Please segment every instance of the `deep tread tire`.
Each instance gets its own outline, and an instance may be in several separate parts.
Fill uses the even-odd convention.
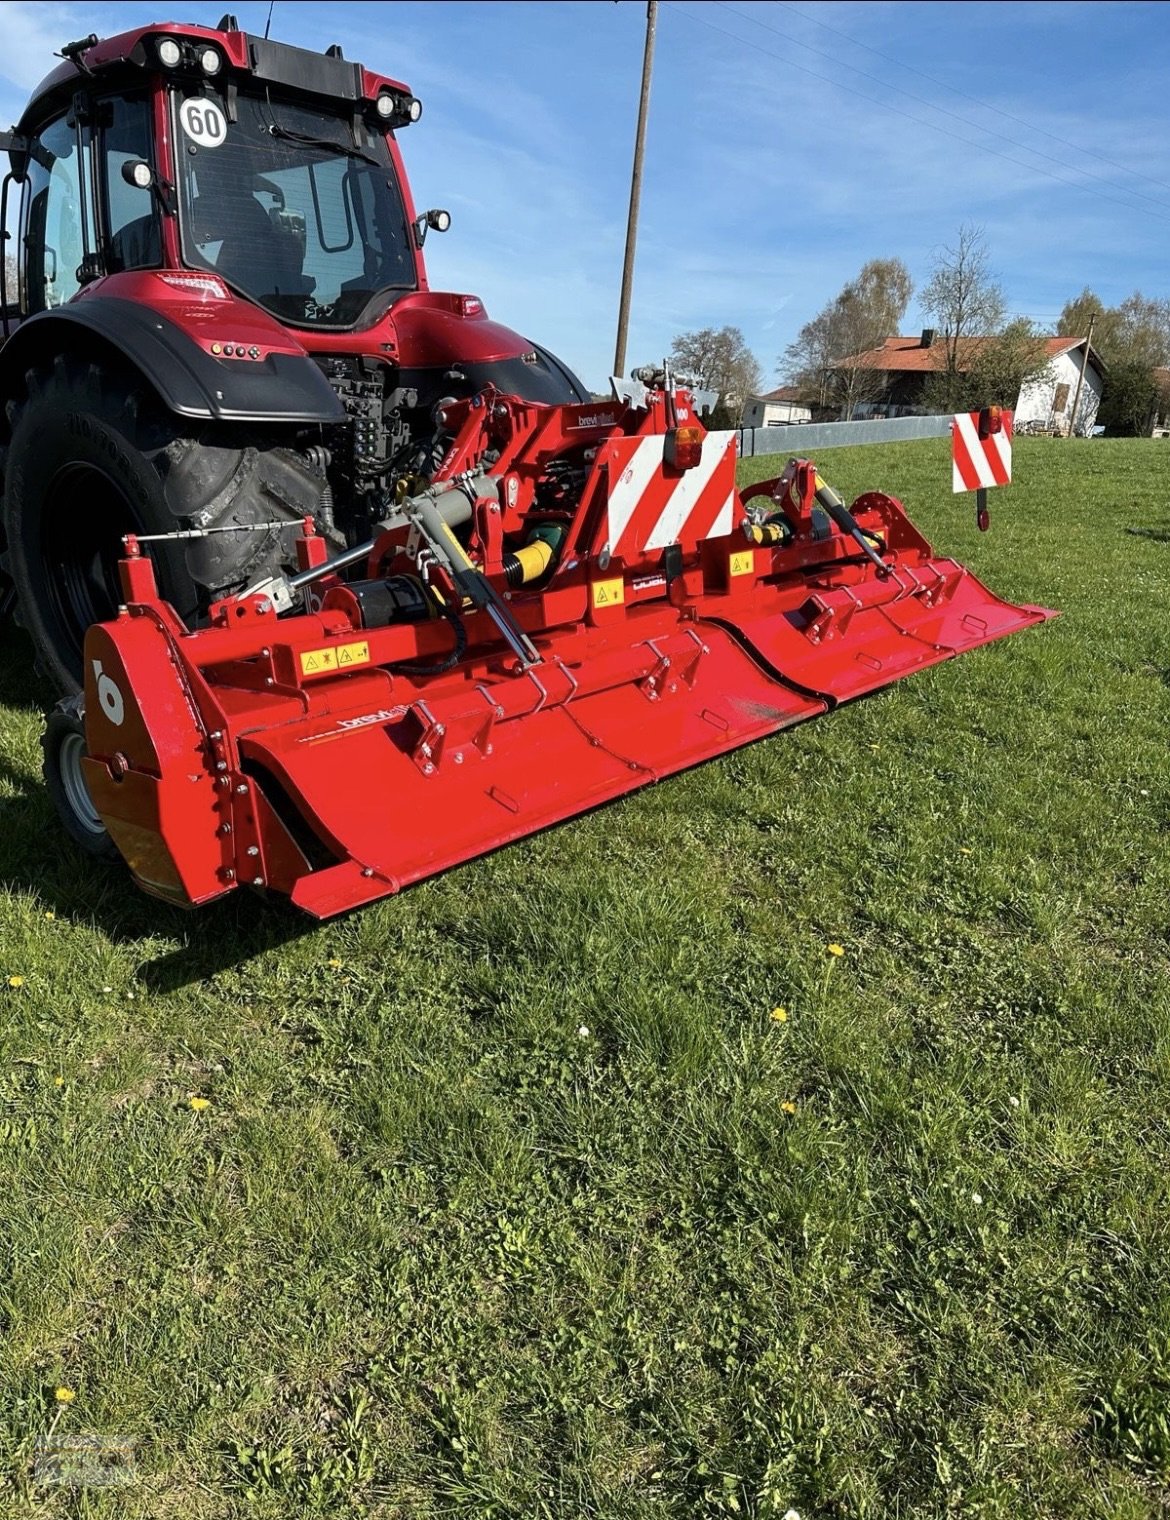
[[[39,669],[56,694],[75,694],[81,686],[83,633],[91,623],[112,618],[121,599],[117,568],[124,533],[161,534],[180,528],[285,520],[292,525],[319,507],[321,484],[290,449],[239,436],[229,428],[190,423],[166,413],[143,382],[113,366],[58,356],[49,367],[27,373],[25,396],[7,408],[11,432],[5,465],[3,524],[8,573],[15,589],[18,619],[33,640]],[[276,529],[150,546],[161,593],[187,623],[196,620],[214,598],[273,571],[292,557],[292,533]]]
[[[120,860],[119,852],[90,803],[79,763],[85,752],[83,697],[76,695],[61,701],[48,717],[42,740],[43,752],[43,772],[46,786],[65,830],[82,851],[95,860],[110,863]]]

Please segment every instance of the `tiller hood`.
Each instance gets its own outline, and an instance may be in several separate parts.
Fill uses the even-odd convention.
[[[149,560],[132,538],[121,566],[126,604],[115,621],[93,627],[86,640],[86,782],[98,813],[141,886],[182,906],[205,903],[246,884],[285,894],[320,919],[370,901],[1051,616],[1045,609],[1002,602],[953,559],[937,557],[894,497],[870,491],[847,508],[806,460],[792,460],[778,479],[738,492],[734,434],[703,431],[684,392],[664,382],[640,401],[544,407],[489,393],[449,407],[451,446],[435,481],[394,505],[372,541],[331,562],[308,519],[296,547],[303,574],[251,588],[213,607],[209,626],[190,631],[158,596]]]

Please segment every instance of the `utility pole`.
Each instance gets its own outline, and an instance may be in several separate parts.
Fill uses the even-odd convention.
[[[657,0],[648,0],[645,45],[628,218],[616,346],[613,374],[622,378],[625,366],[627,335],[632,288],[645,140],[657,15]]]
[[[1093,313],[1090,318],[1088,332],[1085,342],[1085,351],[1081,369],[1078,378],[1072,408],[1070,424],[1070,437],[1075,436],[1078,410],[1084,379],[1088,364],[1092,338],[1097,314]]]

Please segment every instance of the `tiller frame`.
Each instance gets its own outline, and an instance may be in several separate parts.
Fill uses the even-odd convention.
[[[86,636],[84,779],[96,811],[142,888],[183,907],[209,902],[245,884],[283,894],[320,919],[360,905],[1053,615],[999,600],[954,559],[936,557],[897,499],[875,490],[847,507],[807,460],[793,459],[777,478],[737,492],[735,434],[704,431],[688,394],[665,374],[637,399],[546,408],[489,391],[446,408],[452,443],[433,483],[393,504],[372,540],[332,559],[308,518],[296,546],[300,574],[251,587],[211,608],[208,626],[190,630],[160,597],[143,539],[126,538],[121,570],[125,606]],[[361,580],[342,579],[340,570],[364,561]]]

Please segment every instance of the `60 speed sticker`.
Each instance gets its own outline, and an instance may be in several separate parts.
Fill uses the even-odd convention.
[[[227,125],[225,115],[217,103],[198,97],[183,100],[178,117],[184,134],[198,145],[206,147],[218,147],[226,139]]]

